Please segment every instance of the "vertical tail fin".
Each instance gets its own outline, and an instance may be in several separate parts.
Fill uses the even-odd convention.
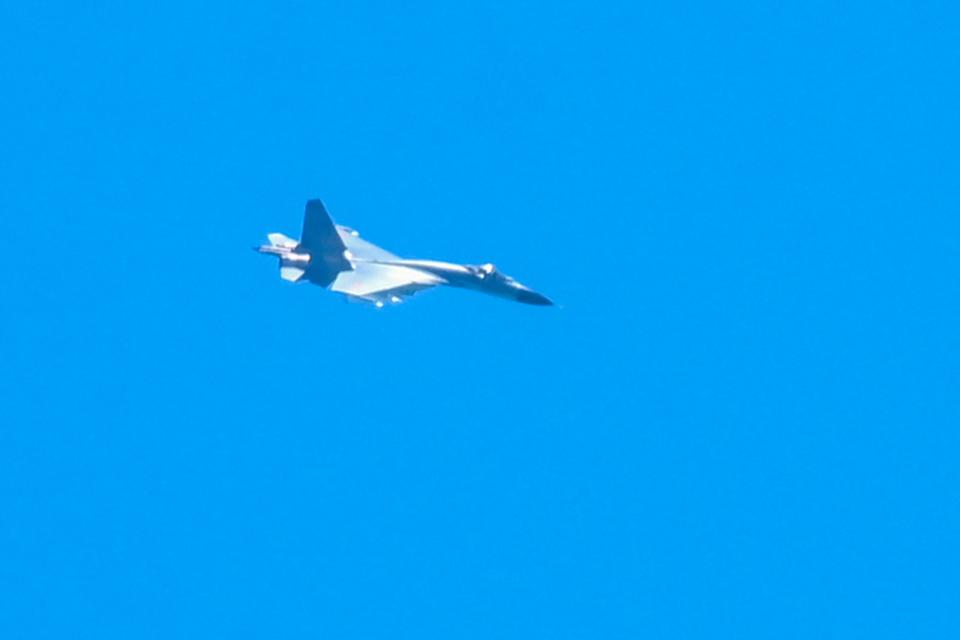
[[[352,265],[344,256],[346,248],[321,200],[315,199],[307,202],[304,215],[303,229],[298,250],[310,254],[310,261],[306,276],[310,281],[321,286],[327,286],[334,281],[338,273],[352,269]]]

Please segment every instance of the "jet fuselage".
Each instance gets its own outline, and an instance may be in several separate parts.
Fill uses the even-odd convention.
[[[380,264],[391,264],[415,269],[432,274],[445,280],[448,286],[468,289],[533,305],[549,306],[553,304],[549,299],[496,270],[493,264],[476,266],[429,260],[401,259],[390,261],[376,261]]]
[[[281,278],[293,282],[309,282],[346,295],[350,300],[371,302],[382,308],[387,302],[395,304],[419,291],[439,285],[468,289],[532,305],[549,306],[553,303],[545,297],[497,270],[492,264],[466,265],[442,261],[401,258],[359,237],[359,233],[350,228],[334,224],[320,200],[307,201],[302,234],[299,241],[277,232],[268,234],[269,244],[252,247],[256,252],[279,257]]]

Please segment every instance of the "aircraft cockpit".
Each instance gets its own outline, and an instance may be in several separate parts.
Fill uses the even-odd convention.
[[[486,264],[470,266],[471,271],[482,280],[486,280],[510,283],[514,282],[513,279],[499,271],[494,264],[490,263],[484,263]]]
[[[502,277],[493,263],[486,263],[481,265],[473,265],[469,266],[470,270],[476,275],[482,279]]]

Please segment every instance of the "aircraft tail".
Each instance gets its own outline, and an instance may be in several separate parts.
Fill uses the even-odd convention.
[[[298,282],[303,277],[306,272],[305,270],[299,267],[290,265],[284,265],[281,260],[280,271],[280,275],[282,279],[292,282]]]
[[[267,236],[271,246],[286,249],[295,249],[299,243],[295,240],[281,233],[271,233]]]
[[[269,246],[253,247],[260,253],[274,255],[280,259],[280,275],[282,279],[293,282],[308,281],[323,286],[332,284],[340,272],[353,270],[353,266],[346,256],[346,246],[320,200],[311,200],[306,203],[301,239],[297,241],[281,233],[268,233]]]
[[[309,266],[306,270],[306,278],[312,282],[322,286],[327,286],[335,280],[338,273],[354,268],[344,255],[346,248],[321,200],[315,199],[307,202],[304,215],[303,228],[298,250],[310,255]]]

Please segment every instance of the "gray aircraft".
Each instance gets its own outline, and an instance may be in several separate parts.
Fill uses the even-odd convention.
[[[418,291],[442,285],[469,289],[528,304],[548,306],[553,304],[550,300],[498,271],[493,264],[465,265],[429,260],[403,259],[361,238],[355,230],[333,223],[321,200],[311,200],[306,203],[301,239],[297,241],[279,233],[267,234],[270,244],[253,247],[254,251],[279,257],[281,279],[293,282],[309,282],[343,294],[351,301],[369,302],[380,308],[388,304],[397,304]]]

